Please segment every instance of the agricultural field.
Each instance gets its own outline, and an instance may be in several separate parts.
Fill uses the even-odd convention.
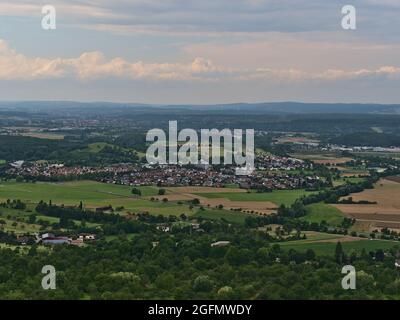
[[[279,137],[277,140],[277,142],[281,144],[288,143],[318,143],[321,142],[317,139],[313,137],[313,135],[301,135],[296,136],[290,135],[284,135],[286,136]]]
[[[190,208],[188,201],[199,199],[201,204],[206,210],[208,216],[218,213],[218,217],[221,214],[220,210],[213,210],[221,204],[231,219],[233,214],[231,210],[241,209],[244,213],[239,212],[240,217],[235,220],[243,222],[245,213],[269,214],[276,211],[277,207],[282,204],[289,205],[302,196],[310,193],[303,190],[285,190],[268,193],[248,193],[244,190],[236,188],[183,187],[167,188],[165,195],[158,196],[159,188],[150,186],[138,188],[143,192],[141,198],[131,194],[132,187],[111,184],[107,184],[91,181],[75,181],[62,183],[31,183],[1,182],[0,187],[0,202],[9,199],[19,199],[32,207],[42,200],[47,202],[51,200],[54,204],[77,205],[82,201],[83,205],[89,209],[111,205],[114,209],[120,207],[120,214],[146,212],[151,214],[168,216],[185,214],[190,215],[196,214],[196,208]]]
[[[334,152],[327,152],[319,151],[317,152],[307,152],[297,153],[291,154],[292,157],[304,160],[310,160],[316,163],[320,164],[329,165],[329,164],[334,165],[338,165],[343,164],[352,160],[354,160],[350,157],[344,157],[338,153]]]
[[[93,209],[99,207],[111,205],[115,208],[120,207],[124,207],[122,212],[147,212],[158,215],[179,215],[190,211],[187,205],[180,205],[176,203],[165,203],[161,201],[151,201],[147,199],[138,197],[131,194],[131,187],[90,181],[76,181],[78,182],[55,183],[30,183],[2,182],[0,185],[0,201],[5,201],[8,199],[19,199],[28,204],[36,204],[41,201],[51,201],[55,204],[74,205],[78,205],[81,200],[86,208]],[[158,194],[158,188],[154,187],[141,187],[142,197],[152,196]]]
[[[315,193],[316,192],[309,192],[302,189],[297,189],[295,190],[274,190],[273,192],[261,193],[252,192],[248,193],[207,193],[197,194],[204,197],[213,199],[214,198],[226,198],[232,201],[246,201],[257,202],[259,201],[264,202],[268,202],[273,203],[276,207],[282,204],[286,205],[290,205],[294,203],[296,199],[305,196]]]
[[[27,204],[31,212],[35,205],[42,200],[47,202],[51,200],[53,204],[63,205],[78,205],[81,200],[85,208],[92,209],[110,205],[114,208],[123,207],[120,214],[146,212],[155,215],[167,216],[172,215],[178,216],[184,214],[189,216],[198,214],[197,208],[191,208],[187,202],[196,198],[200,200],[205,209],[200,215],[218,219],[223,218],[229,221],[243,223],[246,216],[245,213],[232,212],[228,209],[241,209],[251,211],[275,211],[276,205],[270,202],[261,201],[232,201],[223,197],[219,198],[210,198],[198,196],[202,194],[213,194],[226,193],[250,195],[241,189],[229,188],[209,188],[205,187],[175,188],[167,188],[167,195],[158,195],[159,188],[150,186],[139,187],[142,194],[141,198],[131,194],[132,187],[111,184],[107,184],[91,181],[76,181],[61,183],[33,183],[1,182],[0,187],[0,201],[19,199]],[[40,216],[41,219],[53,223],[59,222],[57,218]],[[224,205],[225,210],[213,210],[220,204]],[[13,216],[16,210],[3,209]],[[30,214],[23,211],[18,213],[18,216],[26,216]],[[189,191],[197,194],[185,193]],[[161,201],[166,198],[167,202]]]
[[[374,189],[367,189],[360,193],[352,194],[353,201],[359,201],[364,200],[377,202],[377,204],[338,204],[332,205],[348,216],[354,218],[362,222],[370,222],[376,228],[381,228],[386,227],[400,229],[400,183],[386,179],[382,179],[376,184]]]
[[[55,140],[62,140],[64,139],[64,135],[52,133],[40,132],[27,132],[25,133],[21,133],[21,136],[36,138],[40,139]]]
[[[356,177],[352,176],[350,177],[343,177],[339,179],[335,180],[334,180],[333,184],[334,186],[338,186],[343,185],[347,183],[359,183],[365,180],[365,178],[361,177]]]
[[[337,242],[340,242],[345,252],[349,255],[353,250],[359,254],[364,248],[366,252],[373,251],[380,249],[390,249],[396,247],[400,247],[400,243],[396,241],[380,240],[370,240],[363,238],[352,237],[348,236],[315,232],[305,232],[307,239],[303,240],[291,241],[279,243],[282,249],[287,250],[293,249],[300,252],[304,252],[311,248],[318,255],[327,255],[332,256],[334,255]]]
[[[88,144],[86,148],[80,149],[74,151],[72,152],[78,155],[83,153],[96,154],[100,153],[103,149],[107,147],[110,148],[115,148],[115,149],[127,152],[131,152],[135,153],[140,157],[145,157],[145,153],[141,152],[139,152],[131,148],[126,148],[120,147],[116,145],[104,142],[98,142],[94,143]]]
[[[400,246],[399,242],[394,241],[378,240],[364,240],[346,241],[342,242],[342,239],[336,239],[340,241],[345,252],[348,254],[355,250],[359,255],[364,248],[366,252],[378,250],[381,249],[385,250]],[[325,255],[333,256],[335,252],[337,242],[336,240],[329,242],[303,242],[297,241],[285,242],[280,244],[283,250],[288,250],[293,249],[300,252],[304,252],[311,248],[318,255]]]
[[[169,201],[191,201],[195,199],[199,200],[201,205],[206,208],[213,209],[221,205],[226,209],[231,210],[236,210],[240,209],[244,212],[252,213],[267,214],[276,211],[276,204],[266,201],[249,201],[251,200],[238,201],[229,199],[225,194],[242,194],[247,195],[246,190],[235,188],[222,188],[200,187],[175,187],[173,188],[167,188],[167,194],[163,196],[156,196],[155,198],[159,200],[165,198]],[[216,195],[216,197],[209,197],[210,193],[212,195]]]
[[[210,208],[215,208],[222,205],[224,209],[233,210],[241,209],[241,211],[246,213],[269,214],[276,211],[277,207],[282,204],[289,205],[293,204],[295,200],[305,195],[308,195],[312,193],[304,190],[278,190],[268,193],[247,192],[246,190],[237,188],[223,188],[201,187],[174,187],[170,188],[166,188],[167,192],[165,195],[152,197],[161,200],[165,198],[169,201],[190,201],[195,199],[199,200],[202,206]]]
[[[244,213],[232,211],[222,210],[199,210],[192,216],[195,217],[199,217],[210,220],[220,220],[222,219],[232,223],[242,224],[246,221],[245,220],[249,215]]]
[[[340,225],[343,220],[345,216],[341,211],[336,208],[326,204],[322,203],[317,203],[306,206],[307,211],[307,215],[299,219],[306,221],[310,223],[320,223],[325,220],[328,224],[335,225]]]

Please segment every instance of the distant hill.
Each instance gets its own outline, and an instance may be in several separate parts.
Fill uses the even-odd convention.
[[[177,109],[218,110],[244,111],[260,113],[269,113],[282,114],[286,113],[299,114],[307,114],[311,113],[326,114],[332,113],[343,114],[353,114],[357,113],[364,114],[400,114],[400,105],[363,104],[340,104],[318,103],[281,102],[274,102],[270,103],[257,103],[253,104],[243,103],[232,104],[210,105],[175,105],[161,106]]]
[[[202,111],[208,111],[221,112],[228,111],[234,113],[267,114],[395,114],[400,115],[400,105],[364,104],[309,103],[291,102],[253,103],[220,104],[212,105],[157,105],[134,103],[89,102],[57,101],[33,101],[17,102],[0,102],[0,110],[15,111],[43,111],[80,108],[95,109],[134,109],[138,111],[174,110],[176,111],[183,110],[195,112]]]

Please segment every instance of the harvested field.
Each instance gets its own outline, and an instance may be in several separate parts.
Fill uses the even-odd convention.
[[[265,214],[269,214],[276,211],[277,207],[274,203],[266,201],[232,201],[228,199],[224,198],[209,198],[197,197],[200,201],[200,203],[204,206],[217,207],[215,206],[223,205],[225,209],[242,209],[242,211],[252,211],[261,213]]]
[[[22,133],[21,136],[36,138],[40,139],[57,140],[62,140],[64,139],[64,135],[50,133],[32,132],[28,132],[26,133]]]
[[[310,160],[316,163],[321,164],[328,165],[332,165],[336,166],[350,161],[353,160],[351,157],[343,157],[339,154],[333,152],[329,152],[323,153],[324,152],[317,153],[313,153],[309,152],[311,153],[299,153],[291,154],[291,156],[300,159],[306,160]]]
[[[244,189],[234,188],[220,188],[208,187],[194,186],[192,187],[178,187],[166,188],[167,191],[173,193],[173,194],[180,193],[245,193],[248,191]]]
[[[343,164],[352,160],[354,159],[346,157],[342,157],[340,158],[328,158],[314,159],[310,159],[314,162],[318,164],[329,165],[329,164],[334,165],[338,165]]]
[[[169,201],[189,201],[194,199],[198,199],[201,205],[205,207],[209,207],[214,208],[222,204],[224,208],[228,210],[233,209],[242,209],[242,211],[252,211],[264,214],[269,214],[276,211],[277,207],[274,203],[267,201],[232,201],[226,198],[208,198],[193,194],[168,194],[164,196],[158,196],[155,198],[161,200],[165,198]]]
[[[336,244],[338,242],[344,243],[343,242],[364,241],[368,239],[355,237],[347,236],[343,236],[345,237],[338,238],[326,239],[322,240],[310,241],[309,242],[305,241],[304,243],[334,243]]]
[[[287,136],[285,137],[280,137],[277,139],[278,143],[319,143],[320,141],[316,139],[314,139],[307,137],[300,137],[302,136],[294,137]]]
[[[358,221],[373,222],[374,227],[381,226],[383,227],[389,224],[393,226],[399,227],[400,223],[400,183],[395,182],[387,179],[381,179],[376,185],[374,189],[366,190],[360,193],[352,194],[353,200],[358,201],[364,200],[377,202],[377,204],[366,205],[354,204],[335,204],[334,206],[348,216],[357,219]]]
[[[392,177],[388,177],[385,179],[393,182],[400,183],[400,176],[390,176]]]
[[[237,201],[226,198],[226,194],[247,194],[247,191],[243,189],[233,188],[223,188],[201,187],[175,187],[171,188],[167,188],[167,193],[162,196],[155,196],[154,198],[161,200],[165,198],[169,201],[189,201],[197,198],[202,206],[214,208],[221,205],[227,210],[240,209],[244,212],[251,212],[263,214],[269,214],[276,211],[277,205],[269,201],[247,201],[241,200]],[[221,194],[221,197],[210,197],[202,196],[202,194],[207,195],[212,194],[216,195]]]

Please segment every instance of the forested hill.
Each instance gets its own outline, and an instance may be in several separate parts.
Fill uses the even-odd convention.
[[[130,103],[94,102],[52,101],[0,102],[0,110],[15,111],[37,111],[47,112],[51,110],[55,110],[88,109],[100,110],[104,111],[112,109],[115,110],[121,109],[125,110],[130,109],[135,109],[139,111],[153,112],[165,110],[185,111],[224,111],[260,113],[288,114],[305,114],[309,113],[328,114],[400,114],[400,105],[365,104],[343,103],[312,103],[290,102],[278,102],[244,103],[221,104],[203,105],[187,104],[179,105],[158,105]]]
[[[338,137],[330,139],[329,142],[334,144],[350,146],[359,146],[390,147],[394,146],[395,147],[400,147],[400,136],[382,133],[370,132],[360,132],[358,133],[354,133],[342,135]]]

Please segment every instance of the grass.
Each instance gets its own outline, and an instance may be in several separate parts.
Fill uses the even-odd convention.
[[[78,205],[81,200],[87,208],[91,208],[110,205],[114,207],[124,207],[124,211],[138,212],[147,211],[152,214],[173,215],[179,215],[183,213],[190,213],[187,205],[180,205],[172,202],[168,203],[164,203],[160,201],[152,201],[135,197],[131,193],[132,187],[111,184],[107,184],[91,181],[74,181],[76,182],[58,183],[28,183],[4,182],[0,184],[0,200],[4,201],[8,199],[19,199],[33,206],[41,200],[46,201],[52,200],[53,204]],[[150,196],[158,194],[158,188],[149,186],[151,187],[139,187],[142,192],[142,196]]]
[[[16,234],[32,233],[39,232],[41,226],[36,224],[30,224],[23,222],[16,221],[2,218],[0,218],[6,222],[6,224],[0,229],[6,232],[13,232]],[[13,226],[14,223],[16,223],[16,226]]]
[[[280,242],[280,246],[285,250],[293,249],[300,252],[304,252],[309,249],[312,249],[318,255],[326,255],[333,256],[335,251],[336,246],[337,242],[318,242],[312,243],[302,240],[298,241],[293,241],[281,243]],[[359,253],[364,249],[368,252],[371,251],[375,251],[379,249],[387,250],[396,246],[400,246],[399,242],[392,241],[378,240],[354,240],[356,241],[341,242],[342,246],[345,252],[349,253],[353,250]],[[340,238],[337,239],[340,241]]]
[[[347,182],[352,183],[359,183],[364,181],[366,179],[362,177],[343,177],[334,181],[334,186],[338,186],[346,184]]]
[[[92,153],[96,154],[101,152],[105,147],[116,148],[116,149],[128,152],[134,152],[140,157],[145,157],[145,153],[136,150],[131,148],[126,148],[122,147],[112,144],[104,142],[95,142],[97,143],[92,143],[87,145],[87,147],[82,149],[77,150],[73,151],[78,154],[87,153]]]
[[[21,133],[21,136],[36,138],[40,139],[51,140],[62,140],[64,139],[64,135],[52,133],[40,132],[27,132],[25,133]]]
[[[250,215],[234,211],[220,210],[199,210],[192,216],[197,217],[202,217],[203,219],[212,220],[219,220],[223,219],[231,223],[244,224],[246,217]]]
[[[319,223],[325,220],[328,224],[335,225],[340,225],[343,220],[344,216],[341,211],[334,207],[327,204],[321,203],[317,203],[306,206],[307,214],[305,217],[300,218],[301,220],[306,221],[310,223]]]
[[[266,193],[258,193],[254,192],[248,193],[206,193],[198,194],[199,196],[203,196],[209,198],[226,198],[232,201],[268,201],[274,203],[279,206],[279,205],[283,204],[287,206],[293,204],[296,200],[305,195],[310,195],[316,192],[308,192],[303,189],[299,189],[297,190],[277,190],[272,192]]]
[[[119,239],[121,237],[125,239],[130,240],[134,239],[137,235],[138,234],[126,234],[124,235],[113,235],[107,236],[106,235],[105,240],[108,242]]]

